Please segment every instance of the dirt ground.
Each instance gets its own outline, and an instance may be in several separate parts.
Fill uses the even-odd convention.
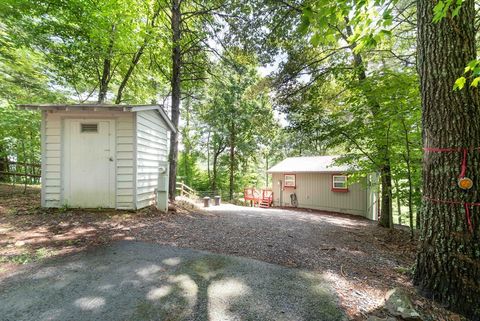
[[[462,320],[459,316],[449,312],[437,304],[416,294],[410,280],[415,258],[416,242],[411,240],[407,229],[388,230],[380,228],[373,222],[346,215],[332,214],[303,210],[296,211],[277,209],[265,210],[235,207],[227,205],[207,211],[194,210],[185,204],[166,214],[161,213],[152,208],[135,212],[131,211],[59,209],[40,209],[40,189],[30,187],[24,195],[22,186],[0,185],[0,278],[10,274],[22,265],[108,243],[114,240],[137,240],[251,258],[284,266],[305,269],[320,273],[334,282],[342,306],[352,320],[365,320],[372,315],[388,317],[381,308],[385,292],[397,286],[410,292],[416,309],[422,314],[425,320]]]

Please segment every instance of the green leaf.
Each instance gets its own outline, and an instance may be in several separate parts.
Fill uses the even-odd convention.
[[[312,37],[310,41],[313,46],[318,46],[320,42],[322,37],[321,37],[319,33],[315,33]]]
[[[480,77],[475,77],[477,78],[474,78],[470,85],[472,87],[478,87],[478,84],[480,80]]]
[[[453,85],[453,90],[459,90],[463,89],[466,82],[466,78],[465,77],[462,77],[458,78],[455,82],[454,87]]]
[[[445,2],[440,0],[435,6],[433,10],[434,13],[433,22],[439,22],[444,16],[445,9],[446,5]],[[448,7],[447,8],[448,10]]]

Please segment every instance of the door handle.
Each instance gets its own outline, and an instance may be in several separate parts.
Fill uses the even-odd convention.
[[[109,157],[109,161],[113,162],[114,161],[113,157]]]

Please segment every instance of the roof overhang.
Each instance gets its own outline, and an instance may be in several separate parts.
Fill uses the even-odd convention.
[[[58,111],[79,111],[77,110],[85,111],[102,112],[109,111],[132,112],[136,112],[150,110],[156,110],[172,132],[177,132],[177,130],[163,108],[159,105],[124,105],[102,104],[21,104],[16,107],[27,110],[35,110]]]

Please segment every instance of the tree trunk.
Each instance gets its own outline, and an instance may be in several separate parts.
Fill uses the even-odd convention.
[[[211,177],[210,160],[210,141],[211,131],[208,131],[207,142],[207,172],[208,180],[211,187],[212,182]]]
[[[402,225],[402,218],[401,205],[400,190],[399,183],[398,179],[395,179],[394,181],[396,192],[397,209],[398,215],[398,224],[401,225]]]
[[[393,228],[392,213],[392,182],[390,164],[388,161],[387,165],[383,165],[380,171],[381,177],[381,183],[382,187],[381,196],[381,214],[379,220],[379,225],[383,227],[389,228]]]
[[[4,172],[8,172],[8,165],[7,161],[8,159],[6,156],[6,152],[5,154],[3,145],[0,145],[0,182],[6,181],[7,175],[1,174]]]
[[[111,66],[112,62],[113,48],[115,40],[115,25],[112,25],[111,29],[111,33],[108,47],[107,52],[107,56],[104,58],[102,74],[100,80],[99,92],[98,99],[98,104],[104,103],[108,92],[108,88],[110,80],[112,75]]]
[[[107,95],[109,82],[111,65],[111,59],[107,58],[104,59],[103,67],[103,71],[102,76],[100,82],[99,92],[98,99],[98,103],[100,104],[104,103]]]
[[[266,168],[265,174],[266,173],[265,177],[266,183],[265,182],[265,187],[268,188],[269,184],[269,175],[268,171],[269,167],[269,161],[268,154],[265,154]]]
[[[232,124],[230,131],[230,151],[229,160],[230,166],[229,181],[229,199],[233,201],[234,187],[234,181],[235,161],[235,143],[236,145],[235,138],[236,140],[235,133],[235,126]]]
[[[156,20],[160,14],[161,6],[158,7],[154,12],[152,16],[151,21],[149,25],[152,29],[147,29],[144,40],[142,44],[138,50],[134,54],[132,58],[131,63],[118,89],[115,104],[119,104],[122,102],[122,98],[124,90],[133,73],[134,70],[138,64],[141,58],[144,53],[145,49],[149,43],[151,35],[151,31],[155,26]]]
[[[473,188],[468,191],[461,190],[457,184],[463,157],[463,152],[433,152],[425,151],[423,163],[423,213],[420,243],[415,272],[414,281],[424,293],[431,296],[445,304],[453,310],[465,315],[473,320],[480,321],[480,208],[476,206],[470,209],[473,224],[471,233],[467,224],[466,211],[463,202],[479,202],[480,174],[480,152],[470,150],[467,155],[467,167],[466,176],[473,180]],[[459,148],[480,147],[480,124],[478,117],[480,110],[478,90],[468,86],[460,91],[453,91],[452,87],[456,79],[461,76],[467,63],[475,58],[475,9],[473,0],[465,0],[459,15],[455,18],[447,17],[437,23],[432,23],[433,9],[438,1],[417,0],[418,34],[418,70],[421,82],[423,135],[424,148]]]
[[[393,228],[392,205],[392,188],[390,160],[388,156],[388,144],[384,144],[383,142],[376,142],[377,144],[376,148],[378,151],[378,155],[385,155],[380,164],[378,164],[381,175],[381,201],[382,199],[380,217],[378,224],[383,227]],[[355,51],[358,44],[354,43],[350,45],[353,58],[353,64],[355,68],[359,82],[363,82],[367,79],[366,65],[361,54]],[[376,119],[379,112],[380,107],[377,101],[374,100],[368,92],[364,93],[368,100],[370,111],[374,119]],[[346,34],[349,36],[343,39],[348,43],[349,41],[348,37],[353,36],[353,31],[349,23],[349,18],[345,16],[346,28]]]
[[[212,172],[213,174],[211,184],[211,188],[214,193],[216,193],[218,187],[217,187],[218,167],[218,159],[225,149],[226,149],[227,145],[223,143],[223,139],[219,142],[218,146],[214,144],[213,159],[213,167]],[[216,135],[214,133],[214,139]],[[218,140],[218,135],[217,138]]]
[[[128,69],[119,86],[116,97],[115,104],[119,104],[122,102],[122,98],[124,90],[135,68],[138,64],[142,55],[143,55],[145,47],[147,44],[146,40],[144,43],[134,55],[132,59],[131,63]]]
[[[172,54],[172,70],[171,87],[172,91],[171,102],[171,119],[175,127],[178,128],[180,113],[181,85],[181,68],[182,62],[180,42],[181,38],[181,30],[180,26],[181,20],[181,11],[180,4],[181,0],[172,0],[171,24],[172,32],[172,41],[173,45]],[[172,132],[170,138],[170,148],[169,161],[170,165],[169,176],[169,197],[171,201],[175,201],[177,168],[178,158],[178,132]]]
[[[416,204],[416,216],[415,225],[417,230],[421,230],[422,214],[421,204],[417,204],[417,201]],[[419,195],[421,192],[419,188],[415,186],[414,190],[416,195]]]
[[[407,169],[408,192],[408,201],[409,219],[409,223],[411,235],[412,239],[414,235],[413,228],[414,230],[413,223],[413,184],[412,179],[411,160],[410,143],[407,126],[402,118],[402,124],[404,131],[406,154],[404,157],[406,163]]]
[[[215,153],[214,155],[213,162],[213,175],[211,184],[211,188],[213,192],[216,192],[217,188],[217,166],[218,154]]]

